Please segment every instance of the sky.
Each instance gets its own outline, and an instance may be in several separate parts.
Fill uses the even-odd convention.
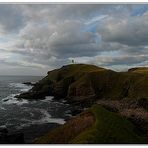
[[[118,71],[123,71],[133,67],[148,66],[148,5],[144,4],[90,4],[0,4],[0,75],[46,75],[48,71],[71,63],[72,59],[77,63],[93,64],[98,66],[112,69]]]

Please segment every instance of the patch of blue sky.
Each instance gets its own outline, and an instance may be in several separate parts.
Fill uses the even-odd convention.
[[[85,25],[85,28],[83,30],[87,32],[97,33],[95,32],[97,32],[98,22],[93,23],[88,25]]]
[[[85,27],[80,31],[85,32],[90,32],[94,34],[95,36],[95,41],[97,44],[101,42],[101,38],[97,32],[98,22],[96,22],[94,23],[89,25],[85,25]]]
[[[144,13],[148,11],[148,5],[146,4],[144,5],[135,5],[133,8],[131,15],[134,16],[140,16],[144,14]]]
[[[94,33],[96,37],[95,36],[95,41],[97,44],[101,42],[101,38],[97,32],[98,27],[101,25],[101,21],[108,16],[106,15],[100,15],[93,17],[93,18],[88,20],[85,24],[83,29],[80,31],[85,32],[89,32]]]
[[[0,37],[0,41],[1,43],[5,43],[9,41],[9,39],[8,38]]]

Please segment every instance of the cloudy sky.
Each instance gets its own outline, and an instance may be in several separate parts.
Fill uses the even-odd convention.
[[[121,5],[85,4],[52,4],[46,5],[36,4],[32,5],[0,4],[0,75],[46,75],[47,71],[52,69],[61,67],[63,65],[71,63],[71,60],[74,59],[76,63],[85,63],[94,64],[103,67],[110,68],[116,70],[125,70],[128,68],[138,66],[148,66],[148,5]]]

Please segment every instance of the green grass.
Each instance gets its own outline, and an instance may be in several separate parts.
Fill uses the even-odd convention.
[[[72,64],[64,66],[59,69],[58,69],[48,72],[48,79],[53,80],[54,80],[58,81],[64,78],[70,77],[73,76],[76,78],[83,76],[84,74],[90,72],[99,71],[106,70],[103,68],[101,68],[94,65],[82,64]]]
[[[96,120],[94,125],[87,130],[82,133],[75,138],[69,143],[85,144],[90,143],[95,144],[100,143],[104,144],[111,143],[141,143],[143,142],[141,138],[135,133],[135,129],[134,125],[124,118],[123,118],[119,116],[115,113],[108,111],[102,107],[97,105],[94,105],[91,109],[91,111],[94,115]]]

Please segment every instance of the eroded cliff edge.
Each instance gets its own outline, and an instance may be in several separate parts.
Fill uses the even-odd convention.
[[[95,99],[101,99],[116,100],[114,99],[122,100],[120,99],[137,100],[142,99],[145,101],[143,105],[147,106],[146,105],[148,98],[148,68],[133,68],[126,72],[117,72],[107,69],[99,67],[93,65],[81,64],[70,64],[72,65],[67,65],[55,70],[49,71],[47,76],[37,83],[35,85],[29,92],[21,94],[22,95],[17,96],[18,98],[31,99],[29,100],[36,99],[42,99],[49,95],[54,96],[55,99],[66,99],[68,102],[73,103],[82,103],[80,102],[87,103],[91,103],[95,101],[97,100]]]

